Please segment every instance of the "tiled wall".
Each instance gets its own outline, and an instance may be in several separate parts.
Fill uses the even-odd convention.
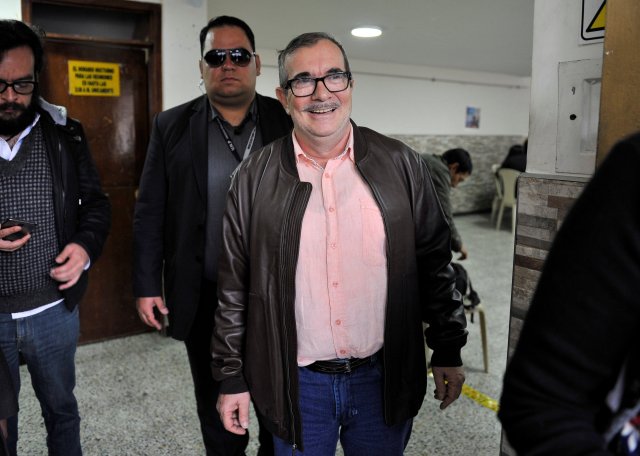
[[[518,203],[512,290],[508,350],[508,358],[512,355],[519,337],[523,322],[536,286],[546,257],[555,236],[568,211],[582,191],[586,181],[579,179],[569,180],[526,174],[520,176],[518,183]],[[501,456],[516,456],[503,438]]]
[[[426,135],[388,135],[402,141],[421,154],[441,154],[452,148],[463,148],[470,152],[474,168],[471,177],[450,193],[453,213],[464,213],[484,211],[490,209],[495,191],[495,186],[491,172],[491,166],[495,163],[501,163],[506,156],[510,147],[515,144],[522,144],[525,138],[521,136],[466,136]]]

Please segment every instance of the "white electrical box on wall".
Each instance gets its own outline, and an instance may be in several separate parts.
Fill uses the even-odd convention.
[[[560,62],[558,72],[558,105],[556,171],[560,173],[591,175],[594,171],[596,156],[602,70],[602,58],[568,62]]]

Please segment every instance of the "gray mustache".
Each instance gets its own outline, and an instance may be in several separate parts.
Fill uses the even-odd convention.
[[[324,110],[335,109],[339,108],[341,104],[339,102],[333,101],[332,102],[322,103],[316,103],[308,105],[303,108],[303,111],[306,112]]]

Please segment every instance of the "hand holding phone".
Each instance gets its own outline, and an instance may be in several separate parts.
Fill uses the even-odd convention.
[[[9,241],[14,241],[20,239],[34,231],[37,226],[37,224],[30,222],[15,219],[11,218],[8,218],[0,224],[0,229],[9,228],[15,226],[20,226],[21,230],[10,234],[2,238],[2,240]]]

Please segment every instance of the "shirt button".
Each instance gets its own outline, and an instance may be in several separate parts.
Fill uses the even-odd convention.
[[[347,352],[347,351],[343,349],[341,350],[340,351],[341,354],[346,354]]]
[[[332,283],[333,287],[338,287],[339,283],[338,282],[334,282]]]
[[[332,177],[331,176],[330,173],[326,173],[325,172],[324,177],[328,179]]]
[[[330,246],[332,249],[336,249],[337,246],[336,243],[331,243]]]
[[[329,212],[333,212],[336,210],[332,207],[330,207],[329,210]]]
[[[339,319],[335,321],[336,325],[341,325],[341,319],[340,321]]]

